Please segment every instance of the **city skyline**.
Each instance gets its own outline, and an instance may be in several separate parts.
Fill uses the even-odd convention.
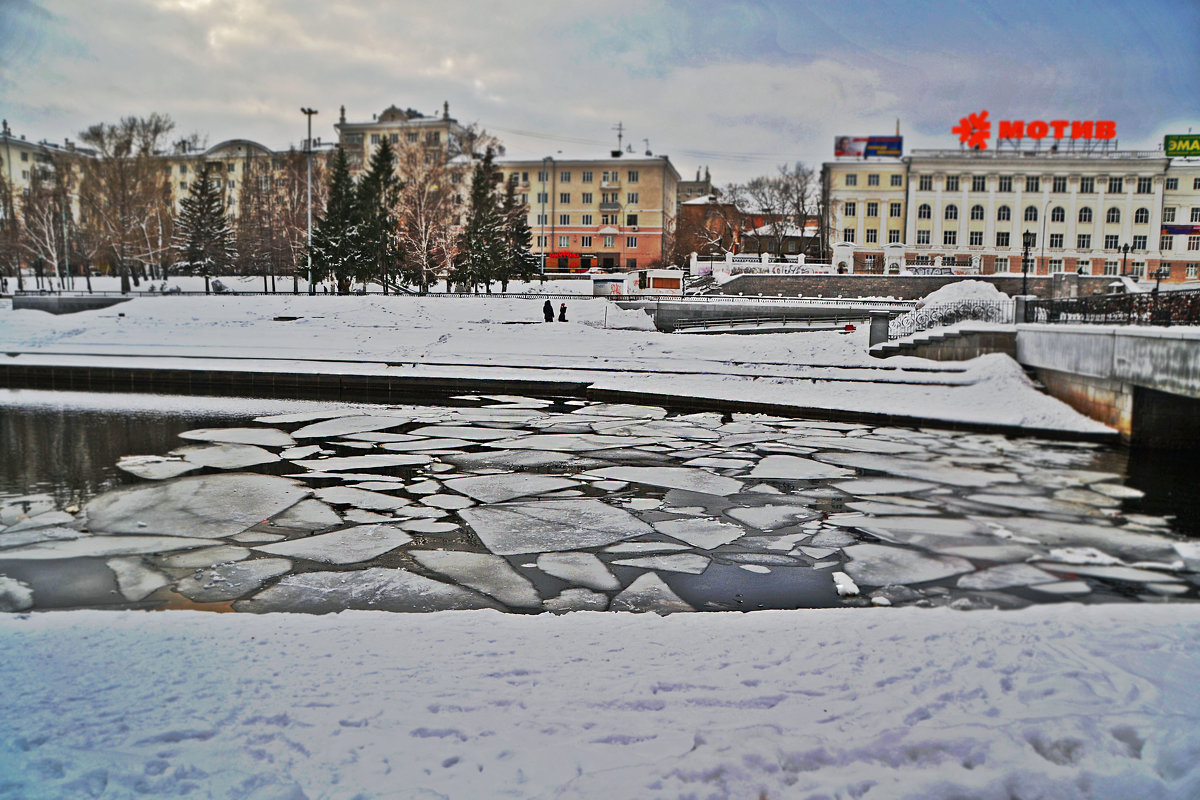
[[[822,3],[700,3],[512,4],[510,14],[475,22],[470,3],[443,2],[435,14],[414,5],[275,3],[268,0],[128,0],[95,7],[71,7],[63,0],[4,0],[0,36],[0,105],[15,133],[61,143],[92,123],[158,111],[174,118],[178,137],[198,131],[211,145],[229,138],[252,138],[276,149],[299,144],[305,133],[301,105],[319,109],[313,135],[333,141],[340,105],[350,121],[363,121],[392,104],[438,115],[447,100],[451,114],[465,124],[476,123],[501,139],[510,158],[599,156],[616,147],[618,121],[633,151],[668,155],[685,178],[707,165],[717,185],[743,180],[797,159],[813,167],[832,158],[835,135],[893,134],[898,120],[906,153],[917,147],[957,147],[951,128],[965,114],[988,108],[994,119],[1114,119],[1121,148],[1156,149],[1164,132],[1184,132],[1200,118],[1200,103],[1191,92],[1200,42],[1200,10],[1166,4],[1097,3],[1088,8],[982,4],[958,10],[862,2],[847,22],[841,9]]]

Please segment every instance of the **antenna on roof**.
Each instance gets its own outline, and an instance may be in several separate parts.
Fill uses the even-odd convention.
[[[645,146],[645,156],[651,156],[653,155],[649,145],[648,139],[643,138],[643,142]]]
[[[622,151],[623,147],[623,123],[619,121],[616,126],[612,126],[612,129],[618,131],[618,147],[616,152]]]

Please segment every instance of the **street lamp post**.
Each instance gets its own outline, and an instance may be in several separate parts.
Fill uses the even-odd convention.
[[[309,294],[315,294],[313,282],[311,244],[312,233],[312,116],[319,112],[315,109],[304,107],[300,111],[307,116],[307,138],[305,142],[305,148],[307,164],[307,175],[306,179],[307,197],[307,262],[308,272],[307,277]]]
[[[1126,243],[1121,248],[1123,255],[1122,262],[1121,277],[1126,277],[1127,275],[1126,267],[1127,257],[1130,250],[1130,244]]]
[[[1024,231],[1023,236],[1022,280],[1022,295],[1027,295],[1027,276],[1029,264],[1029,250],[1034,244],[1034,240],[1035,234],[1030,231]]]
[[[543,159],[542,186],[543,191],[539,192],[541,204],[540,225],[540,282],[544,285],[545,275],[547,242],[545,233],[546,213],[546,202],[549,190],[549,171],[552,157],[548,156]]]

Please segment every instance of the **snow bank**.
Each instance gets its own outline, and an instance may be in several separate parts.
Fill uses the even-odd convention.
[[[639,309],[623,309],[610,302],[606,307],[605,315],[599,327],[620,330],[656,331],[652,314],[645,310]],[[592,327],[598,327],[595,319],[588,319],[583,323]]]
[[[259,798],[376,797],[665,798],[921,798],[925,800],[991,800],[995,798],[1192,798],[1200,796],[1200,609],[1194,606],[1063,605],[1004,612],[898,609],[657,615],[582,613],[528,617],[486,611],[407,615],[352,611],[330,616],[75,612],[0,617],[0,664],[8,690],[0,723],[0,782],[6,796],[37,798],[176,795]]]
[[[942,304],[955,303],[966,300],[973,300],[987,302],[995,302],[1010,301],[1010,297],[996,288],[994,284],[988,282],[976,280],[966,280],[948,284],[926,296],[917,303],[917,308]]]

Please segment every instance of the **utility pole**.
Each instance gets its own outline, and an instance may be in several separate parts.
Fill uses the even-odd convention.
[[[307,192],[307,260],[308,273],[307,277],[309,294],[315,294],[315,288],[313,284],[312,257],[311,251],[312,231],[312,116],[319,112],[313,108],[301,108],[301,112],[307,116],[307,138],[305,142],[305,148],[307,164],[307,176],[306,180]]]

